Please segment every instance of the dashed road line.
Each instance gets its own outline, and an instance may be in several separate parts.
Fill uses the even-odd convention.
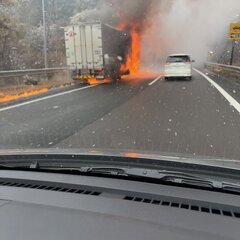
[[[162,78],[162,75],[159,76],[147,85],[151,86],[152,85]]]

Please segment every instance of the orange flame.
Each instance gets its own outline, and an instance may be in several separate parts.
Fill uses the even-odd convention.
[[[135,28],[134,30],[133,28],[132,33],[132,53],[131,60],[132,60],[130,68],[130,72],[134,74],[138,72],[140,63],[140,54],[141,40],[140,35]]]
[[[132,23],[133,24],[129,24],[131,32],[131,38],[132,42],[131,43],[131,47],[127,56],[126,62],[122,65],[121,70],[124,71],[130,70],[130,75],[138,73],[140,64],[140,58],[141,40],[141,36],[138,30],[138,26],[137,25]],[[122,31],[123,30],[127,27],[127,24],[123,23],[120,23],[118,27],[118,29]]]
[[[110,79],[98,80],[95,78],[91,78],[87,80],[88,84],[91,85],[95,85],[102,84],[111,83],[111,80]]]
[[[43,88],[43,89],[36,90],[32,90],[28,91],[15,95],[7,95],[0,97],[0,103],[2,103],[10,101],[15,100],[26,97],[33,95],[44,93],[48,91],[48,89],[47,88]]]

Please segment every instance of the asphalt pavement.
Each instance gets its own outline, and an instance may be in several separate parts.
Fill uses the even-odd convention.
[[[165,152],[217,157],[240,160],[240,113],[229,102],[206,78],[194,71],[193,80],[189,81],[180,80],[166,81],[162,78],[157,76],[136,77],[116,83],[93,86],[77,86],[49,93],[43,96],[36,96],[32,99],[12,103],[0,108],[0,148],[48,148],[103,149],[126,150],[132,152],[139,150],[156,153]],[[220,86],[224,89],[224,81]],[[235,99],[236,90],[232,95]],[[225,86],[229,89],[229,83]]]

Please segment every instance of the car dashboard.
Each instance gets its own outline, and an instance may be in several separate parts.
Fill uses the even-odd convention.
[[[204,190],[186,188],[134,181],[97,177],[38,172],[1,170],[0,175],[0,240],[11,239],[25,240],[32,239],[49,239],[53,240],[70,239],[100,240],[123,239],[174,240],[190,240],[211,239],[215,240],[232,239],[239,239],[240,217],[240,196]]]

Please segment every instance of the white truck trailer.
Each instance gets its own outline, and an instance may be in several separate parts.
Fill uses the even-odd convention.
[[[128,50],[129,42],[129,38],[128,34],[121,32],[114,28],[108,25],[97,22],[98,23],[81,23],[78,25],[69,26],[64,29],[65,33],[65,41],[67,64],[72,70],[72,79],[77,80],[86,81],[90,78],[95,78],[99,80],[109,78],[107,79],[117,80],[121,78],[121,64],[125,61],[125,57]]]

